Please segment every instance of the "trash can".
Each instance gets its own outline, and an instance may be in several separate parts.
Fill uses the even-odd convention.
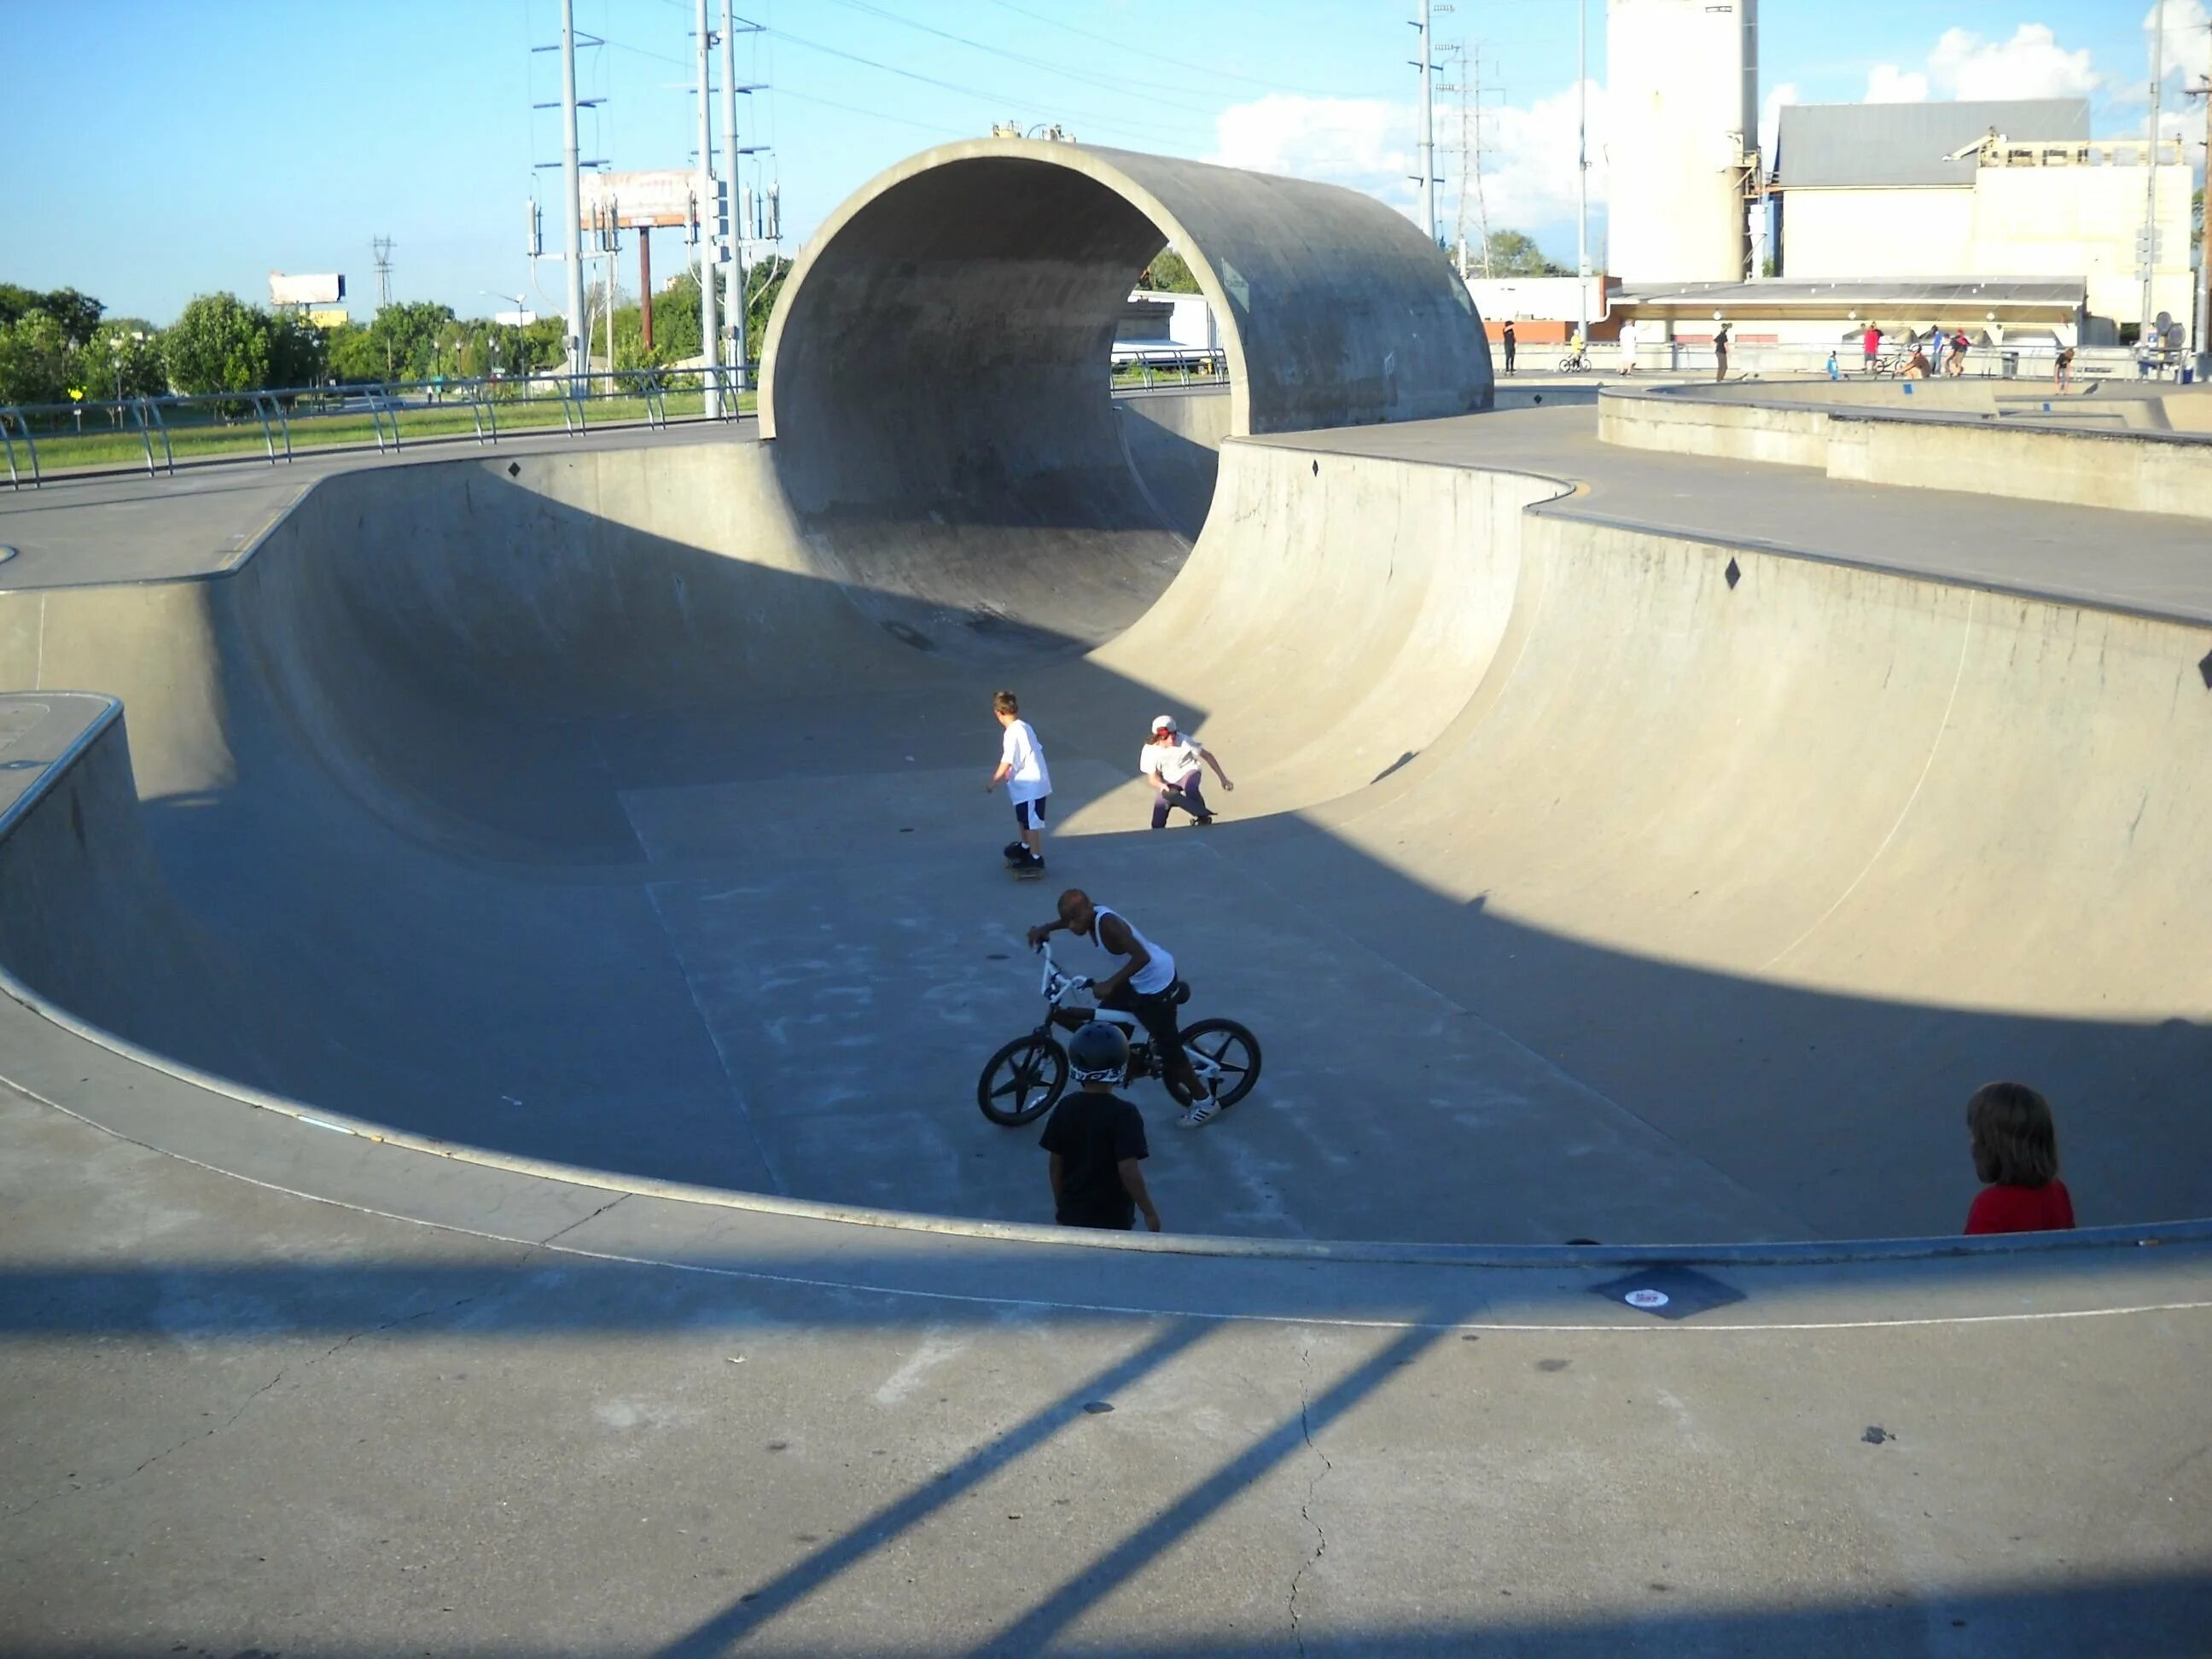
[[[2001,373],[2002,378],[2014,379],[2018,377],[2021,354],[2016,350],[2007,350],[2001,353]]]

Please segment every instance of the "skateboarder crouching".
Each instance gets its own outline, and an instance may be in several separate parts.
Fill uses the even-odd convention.
[[[1051,784],[1045,758],[1033,728],[1020,717],[1018,700],[1011,690],[996,691],[993,702],[995,716],[1003,729],[1001,761],[986,786],[987,793],[1006,782],[1019,833],[1018,840],[1005,848],[1006,857],[1018,874],[1036,875],[1044,871],[1043,839]]]
[[[1210,824],[1215,816],[1203,799],[1201,763],[1212,767],[1224,791],[1233,792],[1234,786],[1210,750],[1179,732],[1173,715],[1161,714],[1153,722],[1150,738],[1140,752],[1139,773],[1152,783],[1156,797],[1152,813],[1152,828],[1160,830],[1166,826],[1171,808],[1182,808],[1200,824]]]
[[[1077,1031],[1069,1046],[1070,1066],[1079,1091],[1061,1097],[1049,1118],[1039,1144],[1049,1153],[1048,1176],[1057,1222],[1063,1225],[1129,1231],[1140,1212],[1150,1231],[1159,1232],[1162,1224],[1139,1164],[1149,1155],[1142,1118],[1135,1105],[1113,1093],[1128,1063],[1128,1043],[1119,1029],[1096,1020]]]

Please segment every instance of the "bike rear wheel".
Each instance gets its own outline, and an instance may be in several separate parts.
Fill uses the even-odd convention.
[[[1260,1045],[1251,1031],[1237,1021],[1217,1018],[1199,1021],[1181,1029],[1181,1043],[1203,1078],[1208,1064],[1219,1067],[1221,1077],[1217,1099],[1223,1107],[1233,1105],[1249,1095],[1259,1079],[1262,1063]],[[1188,1104],[1171,1079],[1167,1080],[1170,1091],[1181,1103]]]
[[[1066,1052],[1056,1041],[1034,1031],[1006,1043],[989,1059],[979,1079],[976,1101],[982,1114],[994,1123],[1006,1127],[1017,1127],[1036,1121],[1053,1106],[1064,1089],[1069,1071]]]

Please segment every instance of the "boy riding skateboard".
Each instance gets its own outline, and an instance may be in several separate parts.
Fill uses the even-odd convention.
[[[1042,877],[1045,866],[1042,850],[1051,785],[1045,758],[1033,728],[1020,717],[1018,700],[1011,690],[996,691],[993,700],[995,716],[1003,729],[1001,761],[986,786],[988,793],[1005,781],[1013,807],[1019,836],[1003,850],[1011,869],[1018,876],[1029,878]]]

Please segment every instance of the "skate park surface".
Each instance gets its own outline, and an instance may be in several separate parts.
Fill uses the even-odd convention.
[[[1158,158],[1001,140],[932,151],[863,186],[801,255],[769,331],[760,422],[58,484],[0,501],[0,1374],[1,1654],[2188,1653],[2212,1626],[2203,1376],[2212,1296],[2203,1132],[2206,784],[2212,629],[2201,521],[1605,444],[1605,409],[1534,388],[1495,400],[1466,298],[1433,246],[1365,198]],[[1048,1227],[1036,1141],[975,1111],[975,1070],[1040,1012],[1021,933],[1069,882],[1124,907],[1268,1053],[1253,1097],[1195,1133],[1139,1085],[1165,1233],[1083,1238]],[[2051,1093],[2082,1231],[1966,1242],[1966,1095],[2004,1073]],[[1102,367],[1127,275],[1168,239],[1185,249],[1228,333],[1226,393],[1107,398]],[[1048,879],[1010,878],[989,693],[1018,687],[1056,775]],[[1216,749],[1237,786],[1214,828],[1149,831],[1135,747],[1164,709]]]
[[[1132,568],[1089,597],[1103,641],[890,585],[864,593],[803,574],[793,545],[715,530],[768,519],[749,431],[323,465],[314,477],[87,483],[6,502],[0,639],[33,641],[40,718],[12,720],[13,786],[6,921],[6,1020],[12,1644],[0,1651],[854,1653],[2192,1652],[2212,1605],[2200,1376],[2212,1276],[2192,1226],[2133,1227],[1971,1257],[1817,1241],[1954,1232],[1972,1187],[1959,1107],[1986,1075],[2018,1071],[2051,1091],[2085,1226],[2203,1216],[2203,973],[2182,941],[2202,932],[2197,751],[2212,607],[2185,522],[1838,483],[1809,471],[1613,449],[1587,405],[1227,443],[1205,532],[1179,570]],[[883,1219],[876,1207],[1037,1220],[1038,1153],[972,1108],[981,1056],[1036,1018],[1032,965],[1016,941],[1065,879],[1117,900],[1184,957],[1198,1012],[1246,1018],[1269,1054],[1253,1098],[1188,1136],[1143,1087],[1167,1249],[1073,1249],[1020,1225]],[[988,691],[1016,684],[1048,741],[1063,813],[1042,886],[1006,879]],[[1133,739],[1165,707],[1215,744],[1238,787],[1214,830],[1146,830]],[[1162,499],[1201,506],[1206,459],[1173,443],[1154,458]],[[1640,1273],[1696,1315],[1676,1323],[1620,1304]],[[1188,405],[1122,417],[1205,434]]]

